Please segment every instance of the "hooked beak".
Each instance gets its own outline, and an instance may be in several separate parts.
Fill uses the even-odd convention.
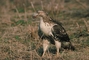
[[[36,18],[38,15],[38,13],[33,13],[32,16],[34,18]]]

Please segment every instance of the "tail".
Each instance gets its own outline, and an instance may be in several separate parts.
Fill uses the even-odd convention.
[[[70,41],[68,42],[62,42],[62,46],[64,49],[73,50],[74,52],[75,48]]]

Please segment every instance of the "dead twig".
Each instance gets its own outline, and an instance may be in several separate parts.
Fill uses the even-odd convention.
[[[76,22],[76,24],[80,33],[81,33],[81,29],[79,24]]]
[[[24,15],[26,22],[27,20],[27,15],[26,8],[25,4],[23,4],[25,12]]]
[[[44,10],[43,1],[41,1],[41,9]]]
[[[36,10],[34,6],[33,2],[31,2],[31,5],[34,11],[36,12]]]
[[[19,15],[20,20],[21,18],[21,17],[18,10],[16,6],[14,4],[14,7],[17,13],[17,18]]]
[[[81,2],[79,1],[81,0],[75,0],[81,5],[83,6],[80,6],[84,9],[86,9],[88,6],[85,4]]]
[[[88,25],[85,19],[83,19],[83,20],[85,24],[86,29],[89,33],[89,31]]]

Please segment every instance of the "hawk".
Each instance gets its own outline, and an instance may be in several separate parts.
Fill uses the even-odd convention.
[[[38,33],[39,37],[43,40],[43,52],[42,56],[44,56],[45,53],[48,48],[50,43],[55,45],[57,50],[57,54],[56,52],[57,56],[59,55],[59,51],[62,45],[62,42],[68,42],[69,44],[69,48],[73,49],[74,50],[75,49],[73,45],[71,44],[70,39],[66,31],[60,22],[59,22],[55,20],[54,20],[47,15],[44,11],[38,11],[38,12],[33,14],[33,17],[36,17],[34,18],[38,17],[40,21],[39,24],[39,28]]]

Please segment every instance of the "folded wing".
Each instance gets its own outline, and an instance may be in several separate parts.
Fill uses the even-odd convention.
[[[65,41],[69,42],[70,40],[68,34],[67,34],[65,29],[60,25],[54,25],[52,29],[52,34],[53,32],[54,38],[55,38],[61,41]]]

